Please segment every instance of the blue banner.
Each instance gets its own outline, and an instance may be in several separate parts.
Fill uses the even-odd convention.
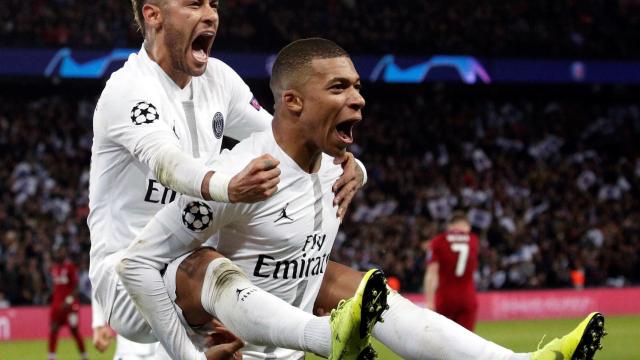
[[[404,57],[389,54],[380,56],[366,55],[352,57],[363,80],[374,82],[394,83],[457,82],[467,84],[513,83],[539,83],[562,84],[582,83],[593,84],[640,84],[640,61],[592,61],[536,59],[478,58],[472,56],[450,55],[438,55],[419,57]],[[89,78],[95,79],[106,78],[123,64],[130,54],[139,50],[120,48],[106,51],[61,49],[5,49],[0,49],[0,77],[29,76],[34,77]],[[263,79],[269,77],[275,54],[253,53],[230,53],[214,51],[213,55],[233,67],[244,79]]]

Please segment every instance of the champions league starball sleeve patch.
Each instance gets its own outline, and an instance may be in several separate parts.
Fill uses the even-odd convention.
[[[160,118],[160,116],[156,109],[154,105],[150,103],[145,101],[141,101],[134,106],[131,111],[131,119],[133,124],[137,125],[148,124],[152,123]]]
[[[210,226],[213,214],[213,210],[206,203],[202,202],[189,202],[184,208],[182,212],[182,216],[183,224],[190,230],[196,232],[201,232],[205,230]]]

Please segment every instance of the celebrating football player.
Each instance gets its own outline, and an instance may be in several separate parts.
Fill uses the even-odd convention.
[[[271,115],[261,107],[247,86],[229,66],[209,56],[218,27],[218,1],[152,0],[132,0],[134,14],[145,40],[139,52],[130,56],[124,66],[113,74],[106,84],[95,110],[93,128],[94,132],[90,178],[90,214],[88,219],[91,235],[90,274],[97,311],[101,309],[107,325],[121,319],[112,312],[115,301],[126,294],[115,273],[115,265],[120,259],[124,250],[157,211],[175,199],[179,193],[222,202],[253,202],[265,199],[275,192],[280,171],[270,155],[265,154],[237,174],[222,169],[215,173],[200,160],[219,153],[223,135],[242,140],[253,132],[269,129]],[[335,185],[336,201],[340,203],[338,214],[342,216],[355,191],[364,182],[364,173],[349,154],[341,158],[344,173]],[[105,329],[96,323],[96,330]]]

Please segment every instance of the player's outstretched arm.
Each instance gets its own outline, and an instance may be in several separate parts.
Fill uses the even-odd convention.
[[[251,161],[247,167],[234,176],[228,175],[224,169],[213,170],[185,153],[174,144],[168,143],[161,140],[148,140],[140,158],[149,165],[160,183],[182,194],[208,200],[213,200],[218,202],[251,203],[264,200],[270,196],[276,191],[280,173],[278,160],[271,156],[266,154]]]
[[[96,349],[101,353],[106,351],[110,345],[113,338],[111,331],[108,326],[99,326],[93,328],[93,344]]]
[[[113,335],[110,329],[106,324],[102,308],[95,299],[94,291],[92,291],[92,299],[91,303],[92,317],[93,341],[94,347],[101,353],[105,351],[109,346],[112,340]]]
[[[431,310],[435,310],[435,293],[438,287],[439,267],[439,263],[435,262],[431,262],[427,267],[424,277],[424,289],[425,303],[427,308]]]
[[[94,134],[96,147],[94,151],[108,153],[125,148],[134,158],[148,166],[154,173],[156,179],[164,185],[180,193],[198,197],[203,197],[200,191],[203,178],[210,170],[199,161],[181,150],[179,141],[170,123],[168,114],[163,107],[163,100],[153,85],[155,81],[134,83],[116,82],[106,87],[96,107],[94,115]]]
[[[121,280],[131,298],[135,299],[137,307],[149,324],[156,336],[171,358],[176,359],[197,359],[202,360],[206,359],[205,354],[199,351],[191,341],[185,329],[180,322],[174,306],[168,294],[163,280],[159,270],[148,264],[132,259],[124,258],[117,268]]]
[[[268,153],[254,159],[241,171],[230,179],[227,190],[228,196],[228,202],[237,203],[252,203],[264,200],[274,194],[277,190],[277,186],[280,180],[279,176],[281,172],[278,166],[280,162]],[[214,197],[210,193],[225,190],[214,189],[210,190],[218,172],[207,175],[202,184],[202,193],[205,199]]]
[[[201,238],[194,239],[192,234],[187,234],[186,230],[181,221],[183,208],[191,208],[190,204],[194,204],[198,211],[203,203],[194,202],[193,198],[181,196],[174,202],[166,206],[149,222],[136,239],[129,247],[117,268],[118,275],[131,298],[135,299],[137,307],[149,324],[157,338],[172,358],[181,359],[206,359],[205,354],[199,351],[190,340],[184,327],[181,323],[177,314],[173,303],[168,295],[164,281],[160,273],[164,266],[172,261],[177,257],[196,248],[217,230],[215,215],[207,231],[200,232]],[[176,234],[167,229],[177,229]]]
[[[209,348],[205,353],[207,360],[241,360],[243,357],[240,349],[244,346],[244,342],[241,339],[237,338],[231,342],[215,345]]]

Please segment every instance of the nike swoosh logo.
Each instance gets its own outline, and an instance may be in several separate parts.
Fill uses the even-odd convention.
[[[564,360],[564,356],[561,352],[557,351],[553,351],[555,356],[555,360]]]

